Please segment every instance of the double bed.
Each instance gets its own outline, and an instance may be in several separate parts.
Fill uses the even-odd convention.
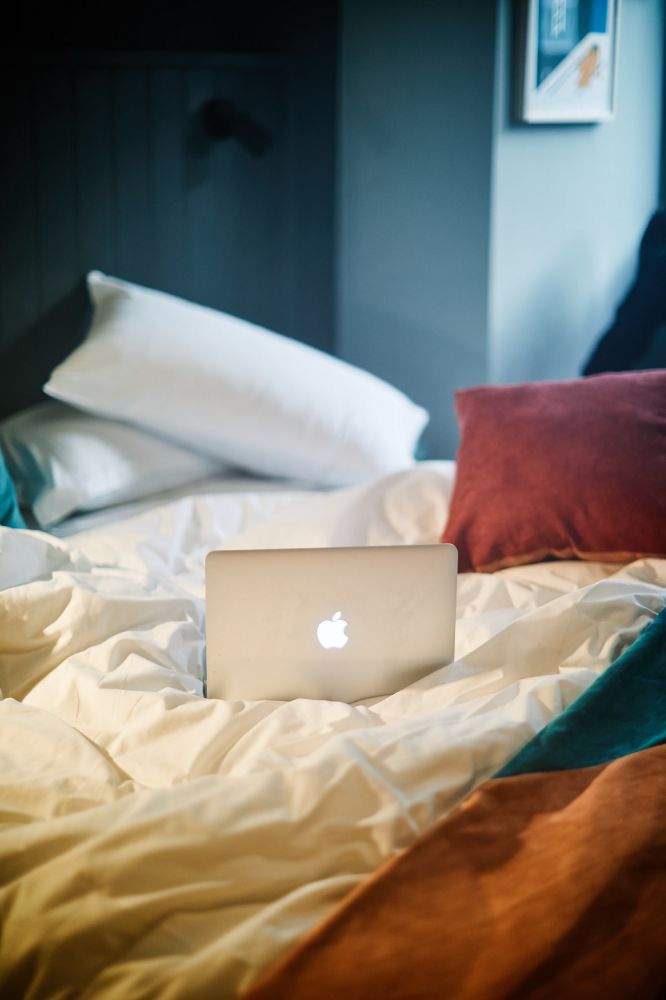
[[[241,994],[378,869],[443,820],[598,679],[666,608],[666,562],[657,558],[620,563],[562,560],[460,576],[455,662],[400,692],[350,705],[329,701],[227,702],[202,698],[205,673],[203,564],[209,549],[437,542],[449,506],[455,466],[449,462],[427,462],[357,487],[323,491],[224,477],[179,497],[76,520],[55,534],[0,528],[0,656],[2,781],[0,990],[7,997],[209,997]]]

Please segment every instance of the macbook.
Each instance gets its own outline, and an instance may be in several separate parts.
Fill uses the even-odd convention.
[[[207,697],[248,700],[311,698],[349,702],[395,692],[453,659],[458,551],[450,544],[411,546],[214,551],[206,559]]]

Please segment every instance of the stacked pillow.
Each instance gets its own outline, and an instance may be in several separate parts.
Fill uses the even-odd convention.
[[[50,526],[76,510],[90,510],[135,499],[234,467],[272,477],[296,479],[323,486],[348,485],[412,465],[416,443],[429,417],[425,411],[384,381],[327,354],[224,313],[93,271],[86,279],[95,314],[86,340],[53,371],[43,390],[55,399],[14,416],[0,425],[0,436],[18,487],[21,505],[31,509],[39,526]]]
[[[89,511],[142,498],[160,491],[186,484],[224,470],[221,463],[123,423],[92,416],[60,403],[49,401],[23,411],[0,424],[0,441],[17,488],[19,502],[22,508],[29,509],[40,527],[49,527],[76,511]]]
[[[392,386],[370,374],[318,350],[223,313],[92,271],[87,283],[95,308],[94,322],[86,340],[52,374],[43,389],[48,395],[85,411],[129,423],[167,437],[201,453],[265,475],[301,479],[328,486],[348,485],[412,465],[415,445],[427,421],[427,413]]]

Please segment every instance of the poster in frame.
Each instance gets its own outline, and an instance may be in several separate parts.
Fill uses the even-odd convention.
[[[518,89],[518,117],[525,123],[553,123],[600,122],[610,120],[614,115],[620,0],[523,0],[522,65],[521,85]]]

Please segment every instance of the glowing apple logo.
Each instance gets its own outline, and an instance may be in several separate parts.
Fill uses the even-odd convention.
[[[338,611],[329,619],[324,620],[318,625],[317,632],[317,638],[322,647],[326,649],[335,648],[342,648],[347,644],[349,637],[344,633],[348,623],[341,616],[342,612]]]

